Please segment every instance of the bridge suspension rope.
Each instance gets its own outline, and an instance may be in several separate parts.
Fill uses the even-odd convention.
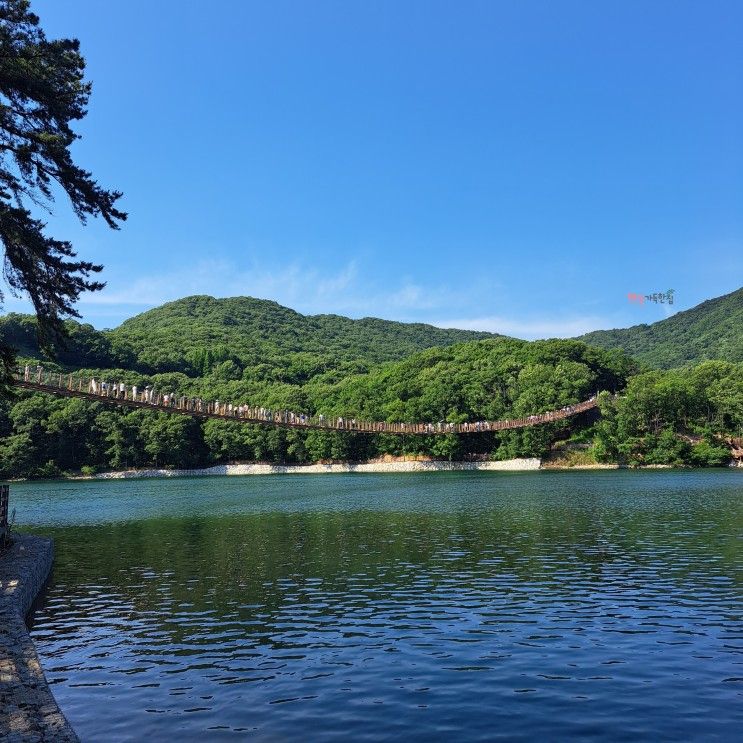
[[[200,418],[210,418],[288,428],[330,430],[370,434],[391,434],[400,435],[419,434],[432,435],[484,433],[528,427],[565,419],[597,407],[596,394],[584,401],[555,410],[514,419],[452,423],[366,421],[340,416],[311,415],[244,404],[235,404],[217,400],[207,401],[200,398],[161,392],[150,386],[143,388],[121,382],[102,381],[75,374],[49,371],[40,366],[33,368],[28,366],[13,373],[13,384],[19,388],[61,396],[74,397],[131,407],[185,415]]]

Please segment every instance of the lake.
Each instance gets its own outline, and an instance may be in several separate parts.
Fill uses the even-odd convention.
[[[83,741],[212,740],[249,738],[257,740],[586,740],[733,739],[741,735],[743,711],[743,472],[718,470],[324,475],[27,483],[12,485],[17,527],[54,537],[57,555],[53,581],[33,616],[32,633],[54,694]]]

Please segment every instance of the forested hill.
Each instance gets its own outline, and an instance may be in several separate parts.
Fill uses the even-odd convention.
[[[521,417],[577,403],[598,391],[602,417],[596,422],[590,415],[520,430],[432,437],[360,436],[352,432],[283,430],[225,420],[206,420],[22,391],[0,397],[0,477],[55,477],[66,472],[160,466],[191,467],[235,461],[307,462],[334,460],[359,461],[401,453],[443,458],[544,456],[563,444],[584,463],[611,461],[638,464],[725,464],[731,456],[723,441],[743,428],[743,364],[712,360],[689,369],[637,373],[636,364],[621,350],[603,350],[574,340],[524,341],[500,337],[457,343],[453,341],[483,334],[372,320],[355,321],[333,316],[305,317],[273,303],[247,299],[221,300],[194,296],[143,314],[112,331],[99,332],[89,325],[69,323],[71,341],[58,366],[45,361],[47,368],[82,369],[86,375],[143,387],[150,385],[162,393],[308,413],[389,421],[458,422]],[[37,355],[34,319],[26,315],[0,317],[0,336],[20,349],[21,363]],[[608,393],[622,391],[616,400]]]
[[[319,374],[329,375],[359,372],[379,363],[398,360],[428,348],[496,337],[491,333],[439,328],[429,325],[397,322],[370,318],[355,320],[336,315],[306,316],[271,301],[242,297],[218,299],[208,296],[191,296],[164,305],[133,317],[112,331],[97,331],[88,325],[70,322],[71,341],[68,350],[60,354],[60,362],[70,366],[106,368],[133,368],[148,373],[183,372],[192,376],[203,376],[222,363],[227,377],[239,377],[246,368],[257,377],[292,383],[302,383]],[[35,321],[31,316],[12,314],[0,319],[0,337],[20,350],[22,356],[36,356]]]
[[[364,372],[381,363],[400,360],[425,349],[502,336],[487,333],[368,318],[356,320],[336,315],[306,316],[272,301],[243,297],[218,299],[208,296],[190,296],[134,316],[112,331],[97,331],[92,326],[69,321],[70,341],[66,350],[59,353],[59,363],[72,368],[124,368],[146,373],[182,372],[192,377],[204,376],[219,368],[223,378],[238,379],[245,373],[256,379],[300,385],[320,376],[327,382],[335,382],[351,374]],[[650,325],[589,333],[577,339],[602,349],[620,349],[650,367],[668,369],[712,359],[743,362],[743,288]],[[22,357],[38,357],[34,317],[12,313],[0,318],[0,340],[18,349]]]
[[[488,333],[457,330],[446,330],[423,324],[410,324],[370,318],[355,320],[336,315],[305,316],[275,302],[245,297],[218,299],[208,296],[191,296],[172,302],[129,319],[112,332],[112,337],[133,349],[139,359],[153,367],[162,368],[169,364],[179,364],[184,344],[194,350],[216,350],[222,345],[251,367],[264,360],[279,356],[285,359],[288,354],[308,354],[324,364],[334,361],[361,361],[375,363],[400,359],[422,349],[489,337]],[[199,360],[192,355],[187,358],[198,365]]]
[[[607,349],[622,349],[637,360],[655,368],[668,369],[712,359],[736,362],[743,361],[743,287],[729,294],[706,301],[693,308],[652,324],[643,324],[624,329],[591,332],[578,338],[585,343]]]

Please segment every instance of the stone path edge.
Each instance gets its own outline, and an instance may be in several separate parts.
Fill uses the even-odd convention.
[[[25,622],[25,618],[50,575],[54,556],[53,540],[44,537],[14,533],[12,546],[0,553],[0,739],[9,743],[29,743],[40,741],[79,742],[78,737],[60,709],[48,685],[34,645]]]

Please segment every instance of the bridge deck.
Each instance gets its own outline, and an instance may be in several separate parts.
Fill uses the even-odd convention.
[[[91,401],[189,416],[204,419],[216,419],[286,428],[317,430],[329,430],[369,434],[408,435],[412,434],[443,435],[454,433],[484,433],[528,427],[565,419],[596,407],[597,403],[594,398],[560,409],[513,420],[481,421],[462,423],[426,423],[372,422],[345,418],[298,415],[287,411],[274,411],[242,405],[231,405],[163,394],[136,392],[128,385],[122,391],[117,383],[100,382],[75,376],[34,370],[31,374],[20,371],[15,375],[14,383],[18,388],[60,396],[86,399]]]

